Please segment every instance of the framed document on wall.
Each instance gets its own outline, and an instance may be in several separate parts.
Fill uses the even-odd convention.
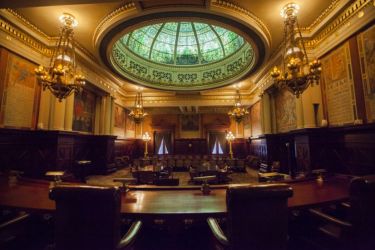
[[[0,127],[5,128],[26,129],[33,130],[36,128],[40,98],[41,89],[37,83],[34,71],[37,65],[23,58],[11,53],[4,49],[1,52],[1,57],[7,57],[7,64],[1,66],[6,68],[2,68],[0,72],[5,72],[5,78],[0,87],[1,103],[0,123]]]
[[[357,118],[357,112],[355,94],[351,61],[349,42],[346,42],[344,45],[333,51],[322,60],[322,82],[323,98],[325,105],[325,117],[328,117],[329,125],[334,126],[352,125]]]
[[[360,61],[361,66],[362,82],[363,86],[367,121],[368,123],[375,122],[375,25],[358,35],[358,45]]]

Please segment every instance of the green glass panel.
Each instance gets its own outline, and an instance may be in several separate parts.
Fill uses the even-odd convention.
[[[245,43],[244,39],[233,32],[219,26],[202,23],[182,22],[169,22],[156,24],[140,28],[124,36],[119,40],[136,54],[160,63],[183,65],[194,65],[200,63],[210,63],[222,59],[225,55],[229,55],[237,51]]]

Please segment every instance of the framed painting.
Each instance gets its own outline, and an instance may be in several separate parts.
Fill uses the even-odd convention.
[[[259,101],[252,106],[251,105],[250,112],[251,131],[251,134],[253,137],[262,134],[261,123],[261,114],[260,101]]]
[[[279,89],[275,94],[276,117],[276,121],[277,131],[279,133],[289,132],[290,130],[298,128],[297,127],[297,123],[296,106],[295,97],[292,93],[285,89]]]
[[[114,134],[118,136],[120,138],[124,138],[125,136],[126,118],[126,109],[119,105],[115,103],[114,118]]]
[[[90,91],[84,89],[81,94],[74,92],[74,103],[73,118],[73,122],[72,129],[75,131],[90,133],[93,133],[95,116],[96,94]]]
[[[181,131],[199,131],[200,118],[199,114],[196,114],[192,115],[181,115]]]

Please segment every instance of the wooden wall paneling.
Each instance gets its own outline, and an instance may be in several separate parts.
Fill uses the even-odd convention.
[[[236,138],[232,143],[232,148],[234,156],[237,158],[243,159],[247,157],[246,148],[246,140],[242,138]],[[227,147],[229,154],[229,143]]]
[[[25,171],[30,172],[31,168],[32,158],[32,152],[34,143],[35,143],[33,134],[29,131],[25,131],[12,129],[0,129],[0,173],[6,173],[10,170],[14,170]]]
[[[175,144],[174,153],[176,155],[185,155],[189,154],[194,155],[205,155],[207,146],[206,145],[206,139],[190,138],[192,139],[175,139],[174,146]],[[189,143],[193,145],[192,146],[190,150],[189,149]]]
[[[94,136],[92,142],[94,146],[92,153],[92,162],[94,169],[97,174],[104,174],[104,175],[112,173],[116,171],[116,168],[114,163],[115,153],[115,141],[118,136],[103,135],[98,136]]]
[[[134,157],[134,156],[135,140],[133,139],[117,139],[119,140],[115,140],[115,157],[127,156],[131,159],[135,158]],[[150,151],[151,153],[151,150]]]

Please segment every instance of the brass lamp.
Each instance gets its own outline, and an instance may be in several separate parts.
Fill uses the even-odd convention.
[[[144,157],[146,157],[148,153],[148,148],[147,150],[148,146],[148,142],[152,139],[151,138],[148,133],[147,131],[142,137],[142,139],[145,143],[145,148]]]
[[[230,131],[229,131],[226,137],[226,138],[229,142],[230,146],[230,150],[229,152],[231,159],[233,158],[232,143],[232,142],[235,138],[232,132]]]
[[[49,67],[46,69],[41,65],[37,68],[35,70],[37,77],[38,84],[43,87],[43,90],[49,89],[55,97],[59,99],[60,102],[69,96],[74,92],[82,92],[82,88],[85,84],[85,78],[81,73],[77,73],[76,70],[75,45],[73,27],[77,26],[78,23],[72,15],[65,12],[59,19],[63,23],[63,27],[61,28],[59,40],[57,42],[50,61]]]
[[[282,68],[281,72],[276,66],[270,73],[273,78],[275,83],[278,88],[285,88],[294,94],[298,98],[307,89],[309,85],[313,86],[314,81],[318,86],[321,72],[321,62],[315,58],[312,62],[309,62],[299,26],[296,14],[299,8],[297,4],[293,3],[290,3],[281,10],[281,16],[285,18],[284,25],[284,35],[282,61]],[[295,32],[296,30],[299,36],[299,41],[295,37]],[[294,29],[296,25],[297,29]]]

